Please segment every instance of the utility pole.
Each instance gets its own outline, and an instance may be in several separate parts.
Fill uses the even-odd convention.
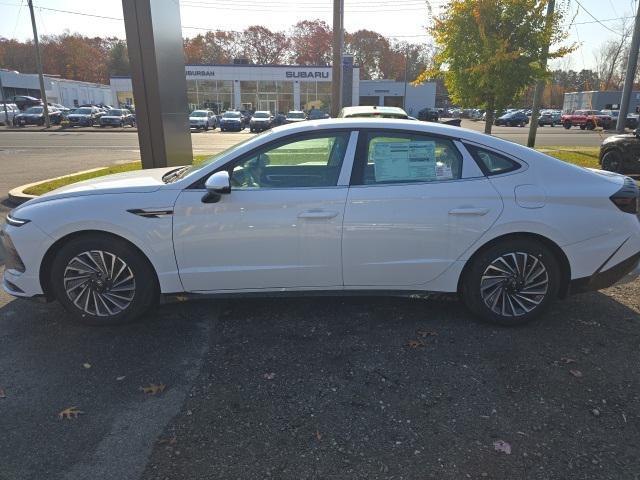
[[[343,14],[344,0],[334,0],[333,5],[333,23],[332,72],[332,90],[331,117],[337,117],[341,109],[342,89],[342,68],[343,32]]]
[[[28,4],[30,11],[31,20],[34,38],[34,43],[36,54],[36,64],[38,72],[40,88],[41,98],[43,102],[43,107],[45,126],[46,128],[50,128],[50,121],[47,100],[44,82],[42,64],[37,30],[34,12],[34,9],[32,0],[28,0]]]
[[[6,100],[4,95],[4,91],[2,81],[2,70],[0,70],[0,99],[2,100],[4,108],[5,118],[5,125],[7,128],[10,127],[7,107]]]
[[[534,94],[532,110],[527,146],[534,149],[535,145],[536,136],[538,125],[540,105],[545,86],[545,79],[539,79],[536,84]],[[548,0],[546,19],[546,26],[548,27],[551,21],[555,6],[555,0]],[[544,47],[542,52],[541,65],[544,72],[546,70],[548,53],[549,51],[549,44],[547,43]]]
[[[639,3],[635,21],[634,30],[630,47],[625,80],[619,114],[616,127],[617,132],[623,133],[625,129],[626,118],[628,113],[629,106],[633,88],[633,83],[636,71],[640,42],[640,1]]]
[[[407,81],[408,67],[407,63],[408,57],[408,52],[409,48],[408,45],[405,49],[404,62],[404,87],[403,104],[403,108],[406,113],[407,95]]]

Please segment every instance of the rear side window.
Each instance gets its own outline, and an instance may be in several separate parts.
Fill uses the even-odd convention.
[[[354,175],[353,183],[363,185],[443,181],[460,179],[462,171],[462,159],[461,155],[451,140],[422,134],[387,131],[360,132],[362,139],[358,149],[358,161]]]
[[[465,146],[470,153],[474,158],[485,175],[494,175],[506,173],[514,171],[520,168],[520,164],[504,156],[491,151],[487,150],[471,145],[465,144]]]

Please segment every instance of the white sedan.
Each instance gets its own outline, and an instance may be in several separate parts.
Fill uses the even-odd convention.
[[[10,212],[1,235],[7,255],[3,286],[12,296],[57,299],[80,321],[96,325],[130,322],[162,299],[210,296],[291,294],[300,291],[329,294],[380,293],[421,296],[434,292],[458,293],[473,312],[487,320],[508,325],[524,323],[540,314],[554,300],[576,292],[599,289],[640,275],[640,222],[638,218],[638,186],[628,177],[574,166],[521,146],[468,130],[429,123],[370,119],[338,119],[307,122],[276,128],[245,141],[198,166],[137,171],[72,184],[28,202]]]

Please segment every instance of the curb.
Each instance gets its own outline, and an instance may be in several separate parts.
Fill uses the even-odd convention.
[[[23,191],[33,186],[34,186],[56,180],[75,176],[80,174],[89,173],[103,169],[107,167],[98,167],[92,169],[80,171],[65,175],[23,185],[11,189],[8,193],[8,200],[15,205],[19,205],[27,201],[38,197],[38,196],[27,194]]]
[[[73,128],[75,127],[67,128],[53,128],[47,129],[43,127],[31,128],[20,128],[11,127],[7,128],[0,128],[0,133],[4,132],[11,133],[24,132],[28,133],[39,132],[47,133],[78,132],[90,132],[113,133],[137,133],[138,129],[134,127],[128,128],[115,128],[85,127]]]

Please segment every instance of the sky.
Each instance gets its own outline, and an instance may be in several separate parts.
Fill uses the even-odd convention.
[[[242,30],[251,25],[262,25],[273,30],[287,30],[299,20],[317,18],[332,23],[332,0],[180,0],[183,36],[192,36],[207,30]],[[632,23],[638,0],[556,0],[557,4],[568,4],[569,20],[573,19],[568,41],[578,43],[581,47],[565,59],[555,62],[555,66],[577,70],[594,67],[594,52],[605,39],[619,37],[620,17],[630,17],[626,20]],[[92,36],[113,36],[125,38],[121,0],[33,0],[36,11],[36,20],[40,35],[61,33],[66,30]],[[345,0],[345,29],[352,32],[361,29],[374,30],[389,37],[416,43],[430,41],[426,31],[429,21],[424,0]],[[26,0],[0,0],[0,36],[24,40],[32,36],[29,14]],[[447,6],[448,0],[430,0],[434,15]],[[70,13],[76,12],[98,16],[92,17]]]

